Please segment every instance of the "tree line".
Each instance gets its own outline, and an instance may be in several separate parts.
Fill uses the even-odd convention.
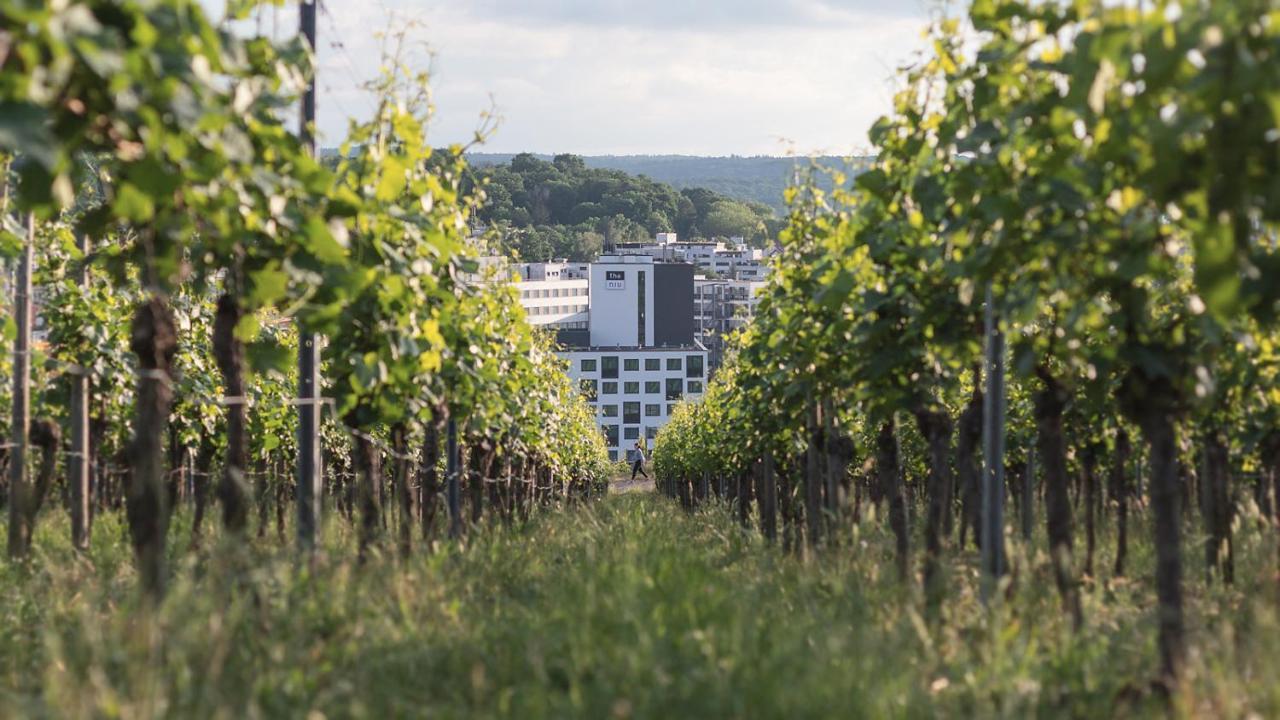
[[[656,233],[675,232],[683,239],[741,237],[754,246],[763,247],[782,224],[770,207],[756,202],[742,202],[703,188],[676,189],[643,176],[633,176],[621,171],[587,167],[582,157],[562,153],[548,162],[523,152],[504,164],[472,168],[467,181],[483,189],[486,200],[475,216],[478,222],[496,234],[496,252],[525,261],[543,261],[559,257],[585,263],[616,244],[651,241]]]

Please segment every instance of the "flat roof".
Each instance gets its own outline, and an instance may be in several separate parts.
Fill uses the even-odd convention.
[[[626,352],[630,353],[659,352],[707,352],[706,348],[696,343],[692,345],[668,346],[587,346],[567,347],[557,352]]]

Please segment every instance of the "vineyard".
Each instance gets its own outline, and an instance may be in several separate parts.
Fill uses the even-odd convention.
[[[532,332],[509,282],[484,274],[468,241],[469,220],[483,198],[482,190],[462,193],[462,147],[433,151],[424,138],[430,109],[425,75],[401,62],[404,34],[389,38],[383,76],[371,86],[377,113],[352,125],[340,160],[326,165],[313,158],[308,123],[295,133],[283,123],[302,99],[314,106],[308,39],[241,38],[208,21],[198,1],[158,2],[5,3],[0,11],[0,150],[4,150],[3,249],[17,263],[14,312],[6,318],[7,337],[13,341],[7,443],[8,550],[15,563],[29,556],[40,519],[56,506],[69,507],[71,545],[87,551],[95,520],[124,515],[141,585],[154,601],[163,597],[172,549],[201,546],[215,499],[222,544],[294,532],[304,553],[315,545],[322,501],[355,525],[360,558],[388,549],[382,536],[394,532],[398,554],[482,528],[485,520],[512,521],[553,502],[591,496],[609,468],[591,411],[564,374],[547,338]],[[32,343],[32,288],[37,288],[43,337]],[[181,511],[185,537],[174,537],[172,518]]]
[[[974,0],[966,15],[933,23],[927,53],[901,72],[893,111],[870,130],[878,155],[854,178],[823,162],[787,193],[789,213],[766,294],[701,401],[678,404],[653,453],[657,492],[606,496],[613,467],[591,406],[568,377],[551,338],[528,325],[515,288],[481,263],[472,228],[488,198],[470,179],[462,146],[433,150],[427,134],[432,108],[426,73],[406,60],[407,29],[388,32],[370,117],[352,121],[341,152],[326,162],[314,156],[314,3],[301,3],[302,34],[286,41],[227,29],[259,3],[230,3],[228,22],[212,22],[199,0],[0,0],[0,254],[9,270],[0,362],[0,460],[8,555],[0,576],[0,715],[72,717],[410,715],[546,717],[1101,716],[1112,714],[1255,717],[1280,715],[1280,234],[1280,10],[1272,0],[1174,4]]]
[[[789,227],[781,234],[782,256],[757,316],[701,404],[683,406],[658,438],[654,459],[661,489],[690,508],[720,497],[734,503],[742,521],[791,553],[818,556],[855,552],[856,529],[883,520],[893,532],[885,558],[906,588],[918,588],[926,622],[944,632],[965,593],[979,592],[994,609],[1045,583],[1054,585],[1074,633],[1102,645],[1111,608],[1088,608],[1087,595],[1106,605],[1136,601],[1122,588],[1139,587],[1153,646],[1146,675],[1132,678],[1134,694],[1171,697],[1192,714],[1233,715],[1242,709],[1194,704],[1217,659],[1197,652],[1217,617],[1266,596],[1264,615],[1274,616],[1280,523],[1280,245],[1275,228],[1280,216],[1280,12],[1272,2],[1104,4],[975,0],[965,20],[941,20],[930,30],[931,50],[903,76],[893,112],[870,130],[880,154],[870,170],[823,193],[813,182],[791,190]],[[1204,602],[1220,586],[1244,585],[1234,601]],[[1270,671],[1245,664],[1231,671],[1265,678]]]

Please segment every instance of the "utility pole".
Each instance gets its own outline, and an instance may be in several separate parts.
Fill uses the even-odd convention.
[[[322,470],[319,438],[320,422],[319,374],[319,350],[316,336],[299,325],[298,352],[298,414],[299,424],[297,482],[298,542],[303,551],[314,550],[320,517],[322,491],[321,484]],[[315,57],[316,41],[316,0],[303,0],[300,4],[300,29],[314,60],[307,86],[303,95],[300,138],[314,157],[315,153],[314,125],[316,114],[316,71]]]
[[[71,531],[73,548],[85,552],[89,545],[90,521],[89,503],[90,491],[89,402],[90,388],[88,368],[79,367],[71,379],[71,434],[72,448],[68,464],[71,505]],[[88,255],[91,247],[88,234],[80,236],[79,246],[84,259],[80,272],[80,286],[86,293],[89,285]]]
[[[28,553],[31,533],[27,512],[28,495],[26,465],[26,450],[28,445],[29,417],[30,352],[32,315],[31,292],[32,288],[31,275],[35,234],[35,213],[29,213],[27,217],[27,235],[18,269],[14,291],[14,309],[17,331],[14,348],[13,371],[11,443],[9,459],[9,517],[8,552],[10,557],[23,557]]]
[[[1004,457],[1004,421],[1005,407],[1004,362],[1005,342],[995,310],[992,285],[988,283],[986,294],[985,326],[986,342],[986,392],[984,398],[984,469],[982,479],[982,511],[981,534],[982,541],[983,593],[984,600],[989,598],[998,580],[1004,573],[1003,519]]]

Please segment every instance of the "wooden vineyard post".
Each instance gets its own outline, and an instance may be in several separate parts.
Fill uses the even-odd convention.
[[[460,468],[456,421],[451,418],[448,423],[446,446],[447,445],[446,494],[449,518],[449,538],[456,539],[461,536],[462,528],[459,485],[459,478]]]
[[[1033,443],[1028,450],[1021,499],[1021,529],[1024,542],[1030,543],[1033,533],[1033,517],[1035,482],[1036,464],[1036,451]]]
[[[776,540],[777,534],[777,487],[773,457],[771,453],[765,453],[763,461],[762,484],[759,502],[762,531],[766,538],[772,542]]]
[[[992,286],[988,284],[986,294],[986,391],[984,395],[984,467],[982,477],[982,515],[981,538],[984,600],[989,598],[999,578],[1004,572],[1003,520],[1005,401],[1004,374],[1004,339],[994,307]]]
[[[26,508],[27,498],[26,450],[28,445],[29,414],[30,350],[32,316],[31,293],[32,283],[31,276],[35,230],[35,218],[32,212],[27,218],[27,236],[18,267],[14,291],[14,312],[17,330],[13,354],[13,375],[11,429],[11,445],[9,459],[9,499],[8,555],[15,558],[25,556],[29,550],[30,530]]]
[[[825,473],[820,473],[821,436],[822,416],[820,407],[815,403],[811,403],[807,413],[807,446],[805,452],[804,506],[807,524],[808,545],[815,548],[821,543],[822,529],[822,510],[821,493],[825,480]]]

